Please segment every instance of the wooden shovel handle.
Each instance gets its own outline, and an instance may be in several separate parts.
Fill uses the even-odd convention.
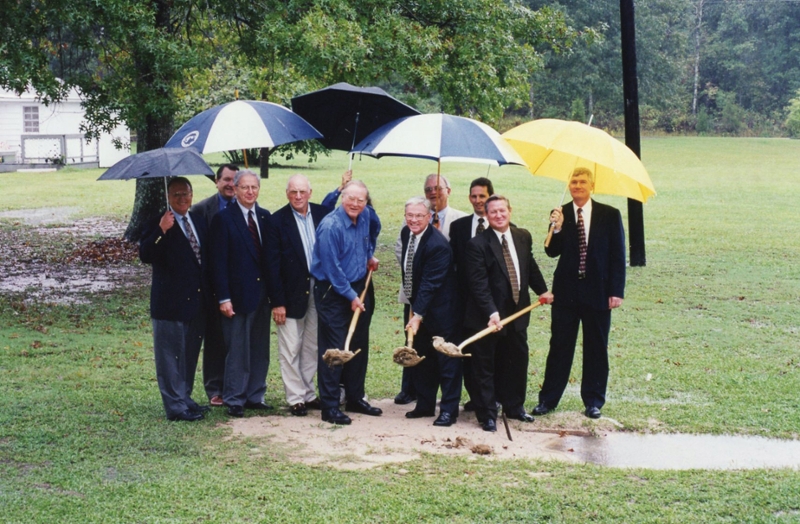
[[[412,328],[409,327],[406,331],[407,333],[407,347],[412,348],[413,348],[414,333]],[[409,308],[409,318],[410,320],[413,316],[413,309]]]
[[[357,324],[361,312],[360,308],[355,311],[349,327],[344,348],[344,351],[349,351],[349,346]],[[373,270],[369,270],[365,284],[364,289],[359,297],[360,301],[363,303],[369,286]]]
[[[540,300],[501,320],[500,325],[504,326],[545,303],[545,299],[538,299]],[[460,351],[469,344],[497,331],[496,326],[489,326],[461,343],[458,347]]]

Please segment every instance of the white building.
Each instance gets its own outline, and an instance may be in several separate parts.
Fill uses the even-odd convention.
[[[31,90],[20,95],[0,88],[0,171],[14,170],[13,164],[20,168],[35,165],[67,165],[78,164],[90,167],[108,167],[130,154],[129,149],[116,150],[111,140],[119,138],[128,147],[130,143],[130,131],[124,127],[117,128],[113,134],[103,134],[99,140],[86,141],[80,129],[84,116],[80,95],[75,89],[71,90],[67,98],[59,103],[47,106],[39,101]]]

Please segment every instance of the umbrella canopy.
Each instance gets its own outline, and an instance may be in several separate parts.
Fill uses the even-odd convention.
[[[185,148],[192,147],[204,154],[214,152],[266,147],[270,148],[284,144],[302,140],[323,138],[321,134],[302,118],[285,107],[270,102],[252,101],[234,101],[214,107],[200,113],[189,120],[170,138],[165,147]]]
[[[358,87],[343,82],[292,98],[292,110],[305,119],[325,136],[319,140],[326,148],[350,151],[356,143],[381,126],[399,118],[421,114],[416,109],[399,101],[378,87]]]
[[[443,114],[423,114],[403,118],[382,126],[356,145],[352,152],[377,157],[388,156],[402,156],[454,162],[475,162],[495,165],[514,164],[525,165],[524,161],[495,130],[483,123],[467,118]]]
[[[193,149],[161,148],[126,157],[115,164],[101,175],[97,180],[121,180],[164,177],[190,175],[207,175],[214,176],[214,172],[197,151]]]
[[[539,119],[517,126],[502,135],[524,160],[532,174],[558,179],[567,184],[575,167],[586,167],[594,173],[594,193],[623,196],[643,202],[656,193],[654,186],[642,162],[627,146],[604,131],[579,122],[573,122],[554,119]]]

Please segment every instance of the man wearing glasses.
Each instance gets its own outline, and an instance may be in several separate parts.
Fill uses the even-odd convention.
[[[381,416],[382,411],[363,400],[365,395],[364,386],[368,360],[369,326],[372,307],[371,297],[368,293],[363,304],[359,296],[365,288],[368,270],[377,270],[379,261],[374,256],[380,225],[373,208],[366,206],[370,194],[362,181],[351,181],[343,190],[342,204],[323,219],[317,228],[310,273],[315,278],[314,295],[318,318],[318,381],[323,421],[335,424],[351,424],[351,419],[339,410],[339,383],[344,385],[347,401],[345,410],[372,416]],[[351,342],[351,351],[362,350],[346,364],[329,367],[320,359],[327,349],[343,349],[351,320],[357,309],[361,311]],[[378,227],[369,227],[372,219]]]

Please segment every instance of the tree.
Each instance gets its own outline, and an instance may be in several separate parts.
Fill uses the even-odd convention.
[[[789,105],[786,109],[788,115],[785,124],[790,137],[795,138],[800,138],[800,90],[798,90],[795,97],[789,101]]]

